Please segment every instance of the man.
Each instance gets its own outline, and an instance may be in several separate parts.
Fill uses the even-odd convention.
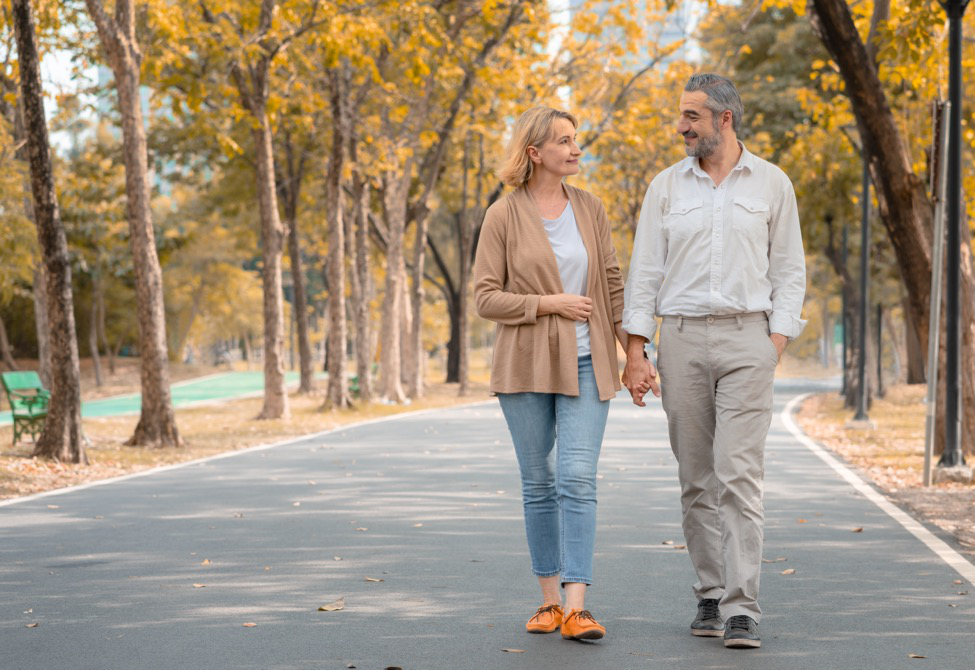
[[[678,462],[684,533],[697,578],[698,611],[690,630],[696,636],[723,636],[725,647],[760,648],[758,598],[763,538],[762,478],[765,441],[771,419],[774,369],[788,342],[800,334],[805,324],[800,318],[805,288],[805,266],[796,202],[791,182],[779,168],[749,153],[737,137],[744,116],[740,96],[731,80],[715,74],[697,74],[689,80],[680,99],[677,131],[682,135],[688,157],[660,173],[650,184],[643,204],[626,285],[623,327],[629,335],[625,381],[638,406],[647,390],[660,397],[668,419],[670,442]],[[644,356],[644,345],[654,339],[657,315],[662,318],[658,355],[660,386],[656,384],[657,370]]]

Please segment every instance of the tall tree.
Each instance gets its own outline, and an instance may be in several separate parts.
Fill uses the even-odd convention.
[[[213,12],[206,0],[201,0],[199,4],[204,22],[213,30],[212,40],[222,49],[231,80],[241,105],[251,117],[255,172],[261,225],[262,275],[264,290],[264,403],[258,419],[288,418],[290,413],[284,373],[284,331],[282,273],[282,251],[286,232],[280,218],[278,206],[271,119],[268,107],[272,63],[297,38],[321,24],[317,17],[320,3],[312,1],[303,15],[299,13],[295,24],[283,27],[274,23],[279,16],[277,0],[262,0],[255,20],[249,8],[243,8],[236,14],[232,11]],[[288,12],[289,17],[295,17],[295,7]]]
[[[12,0],[12,11],[19,55],[20,83],[30,167],[35,219],[47,279],[46,293],[52,348],[51,397],[45,424],[34,450],[35,455],[75,463],[88,463],[83,440],[80,409],[80,382],[79,361],[74,318],[70,262],[64,230],[61,224],[54,182],[50,147],[43,102],[39,60],[33,14],[29,0]]]
[[[933,207],[923,180],[915,173],[911,156],[892,109],[872,56],[852,16],[850,6],[843,0],[811,0],[814,26],[830,53],[841,75],[856,118],[856,125],[869,161],[870,173],[876,192],[880,215],[895,253],[906,286],[910,316],[909,321],[923,347],[927,347],[932,254]],[[970,235],[966,229],[962,237],[961,298],[963,326],[961,372],[963,427],[962,443],[969,452],[975,447],[975,283]],[[936,7],[916,1],[908,20],[927,29]],[[938,452],[944,447],[943,414],[938,414]]]
[[[171,396],[166,340],[166,328],[162,273],[156,248],[150,203],[150,187],[146,138],[140,91],[140,73],[143,57],[136,35],[136,14],[134,0],[116,0],[114,16],[108,14],[101,0],[84,0],[97,28],[101,43],[114,77],[121,116],[126,173],[127,210],[136,287],[136,302],[138,314],[141,391],[142,395],[140,419],[127,445],[179,446],[182,442],[176,425]]]

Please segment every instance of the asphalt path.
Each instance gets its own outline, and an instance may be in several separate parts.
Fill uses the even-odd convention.
[[[0,669],[11,670],[386,668],[427,669],[749,668],[777,670],[906,668],[971,669],[975,652],[975,589],[955,570],[788,431],[779,414],[788,400],[811,386],[793,382],[779,385],[766,460],[766,560],[762,583],[762,649],[725,650],[719,638],[694,638],[688,628],[694,613],[693,576],[681,534],[676,470],[659,404],[640,410],[621,396],[612,405],[600,466],[599,519],[594,582],[586,603],[609,632],[601,642],[582,643],[526,634],[522,626],[539,601],[529,569],[516,464],[497,401],[467,407],[410,414],[219,458],[0,506]],[[343,597],[344,610],[318,611]]]

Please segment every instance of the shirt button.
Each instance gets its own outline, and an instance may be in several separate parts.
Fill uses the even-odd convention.
[[[707,323],[712,324],[714,323],[714,318],[709,316],[707,319]]]
[[[714,211],[721,211],[721,207],[716,207],[716,210]]]

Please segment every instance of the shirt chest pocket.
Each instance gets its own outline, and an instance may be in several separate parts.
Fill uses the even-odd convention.
[[[732,228],[737,234],[741,234],[749,240],[764,246],[768,246],[769,236],[770,207],[768,202],[760,198],[741,196],[735,196],[732,218]]]
[[[687,240],[699,233],[704,227],[702,216],[703,199],[697,198],[674,200],[664,218],[664,228],[668,241],[674,241]]]

